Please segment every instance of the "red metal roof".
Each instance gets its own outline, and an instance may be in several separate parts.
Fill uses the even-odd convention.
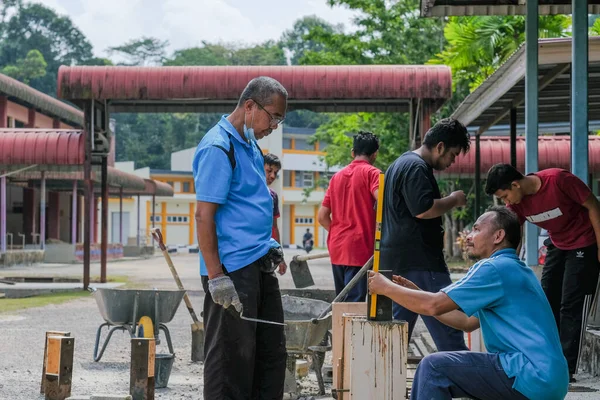
[[[445,66],[397,65],[375,65],[371,66],[237,66],[215,67],[199,66],[181,67],[61,66],[58,75],[58,97],[66,99],[79,100],[87,99],[110,100],[215,99],[236,101],[248,82],[254,77],[265,75],[278,80],[289,92],[290,100],[311,100],[315,99],[340,100],[354,99],[369,100],[422,98],[435,99],[447,99],[451,97],[451,70]]]
[[[0,73],[0,94],[6,95],[15,102],[25,104],[27,107],[36,109],[42,113],[52,117],[61,119],[71,124],[83,126],[83,112],[76,108],[64,103],[33,88],[23,83]]]
[[[0,165],[82,165],[84,161],[84,133],[80,130],[13,129],[0,129]]]
[[[539,170],[556,167],[570,170],[571,155],[570,150],[570,136],[540,136],[538,142],[538,149]],[[481,136],[480,142],[481,156],[481,175],[483,179],[491,167],[498,163],[510,163],[510,137]],[[441,177],[454,176],[473,176],[475,165],[475,144],[473,137],[470,151],[466,155],[462,155],[456,158],[456,162],[446,170],[436,174]],[[600,136],[589,136],[589,173],[600,173]],[[517,137],[517,169],[524,173],[525,170],[525,137]]]

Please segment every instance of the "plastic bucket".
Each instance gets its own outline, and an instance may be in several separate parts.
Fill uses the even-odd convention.
[[[173,364],[174,360],[174,354],[156,354],[155,361],[155,388],[163,388],[167,387]]]

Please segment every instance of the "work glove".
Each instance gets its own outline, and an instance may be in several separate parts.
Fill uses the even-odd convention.
[[[226,308],[233,306],[238,313],[242,313],[243,307],[232,280],[228,276],[224,275],[208,280],[208,288],[214,302]]]

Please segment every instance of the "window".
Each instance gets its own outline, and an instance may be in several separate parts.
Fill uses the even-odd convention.
[[[300,188],[311,187],[313,186],[314,182],[314,173],[311,171],[296,171],[295,176],[295,186]]]
[[[298,224],[313,224],[314,219],[311,217],[296,217],[295,219],[295,223]]]
[[[282,148],[285,149],[291,149],[291,139],[289,138],[283,138]]]
[[[290,187],[291,185],[291,171],[287,170],[284,170],[283,173],[283,186],[286,187]]]
[[[190,182],[183,182],[182,192],[186,193],[190,193]]]
[[[308,139],[295,139],[295,149],[297,150],[314,151],[315,149],[314,144],[309,144],[307,140]]]
[[[161,216],[159,215],[155,215],[154,218],[151,214],[150,218],[150,222],[161,222]]]

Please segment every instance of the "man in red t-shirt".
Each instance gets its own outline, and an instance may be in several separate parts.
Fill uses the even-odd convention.
[[[264,155],[264,167],[267,186],[270,186],[276,179],[282,167],[280,159],[274,154],[268,153]],[[280,216],[278,194],[272,189],[268,187],[271,196],[273,201],[273,213],[272,234],[272,238],[281,244],[280,235],[277,223],[277,220]],[[288,265],[284,261],[278,268],[278,273],[281,275],[285,274]]]
[[[522,225],[526,220],[548,231],[550,237],[544,243],[547,247],[547,253],[542,273],[541,283],[554,314],[559,329],[562,347],[569,366],[570,380],[576,371],[582,321],[583,306],[585,295],[594,294],[600,269],[600,255],[598,243],[600,242],[600,203],[583,181],[567,171],[555,167],[524,176],[509,164],[499,164],[492,167],[488,173],[486,188],[486,193],[496,196],[517,214]]]
[[[353,139],[352,155],[354,159],[350,164],[335,174],[331,179],[321,207],[318,214],[318,221],[328,232],[327,244],[332,265],[336,293],[338,295],[374,253],[375,221],[375,210],[374,206],[378,191],[380,170],[373,166],[376,159],[379,146],[379,138],[371,132],[359,132]],[[348,294],[344,301],[351,302],[364,302],[367,294],[367,277],[365,276]]]

